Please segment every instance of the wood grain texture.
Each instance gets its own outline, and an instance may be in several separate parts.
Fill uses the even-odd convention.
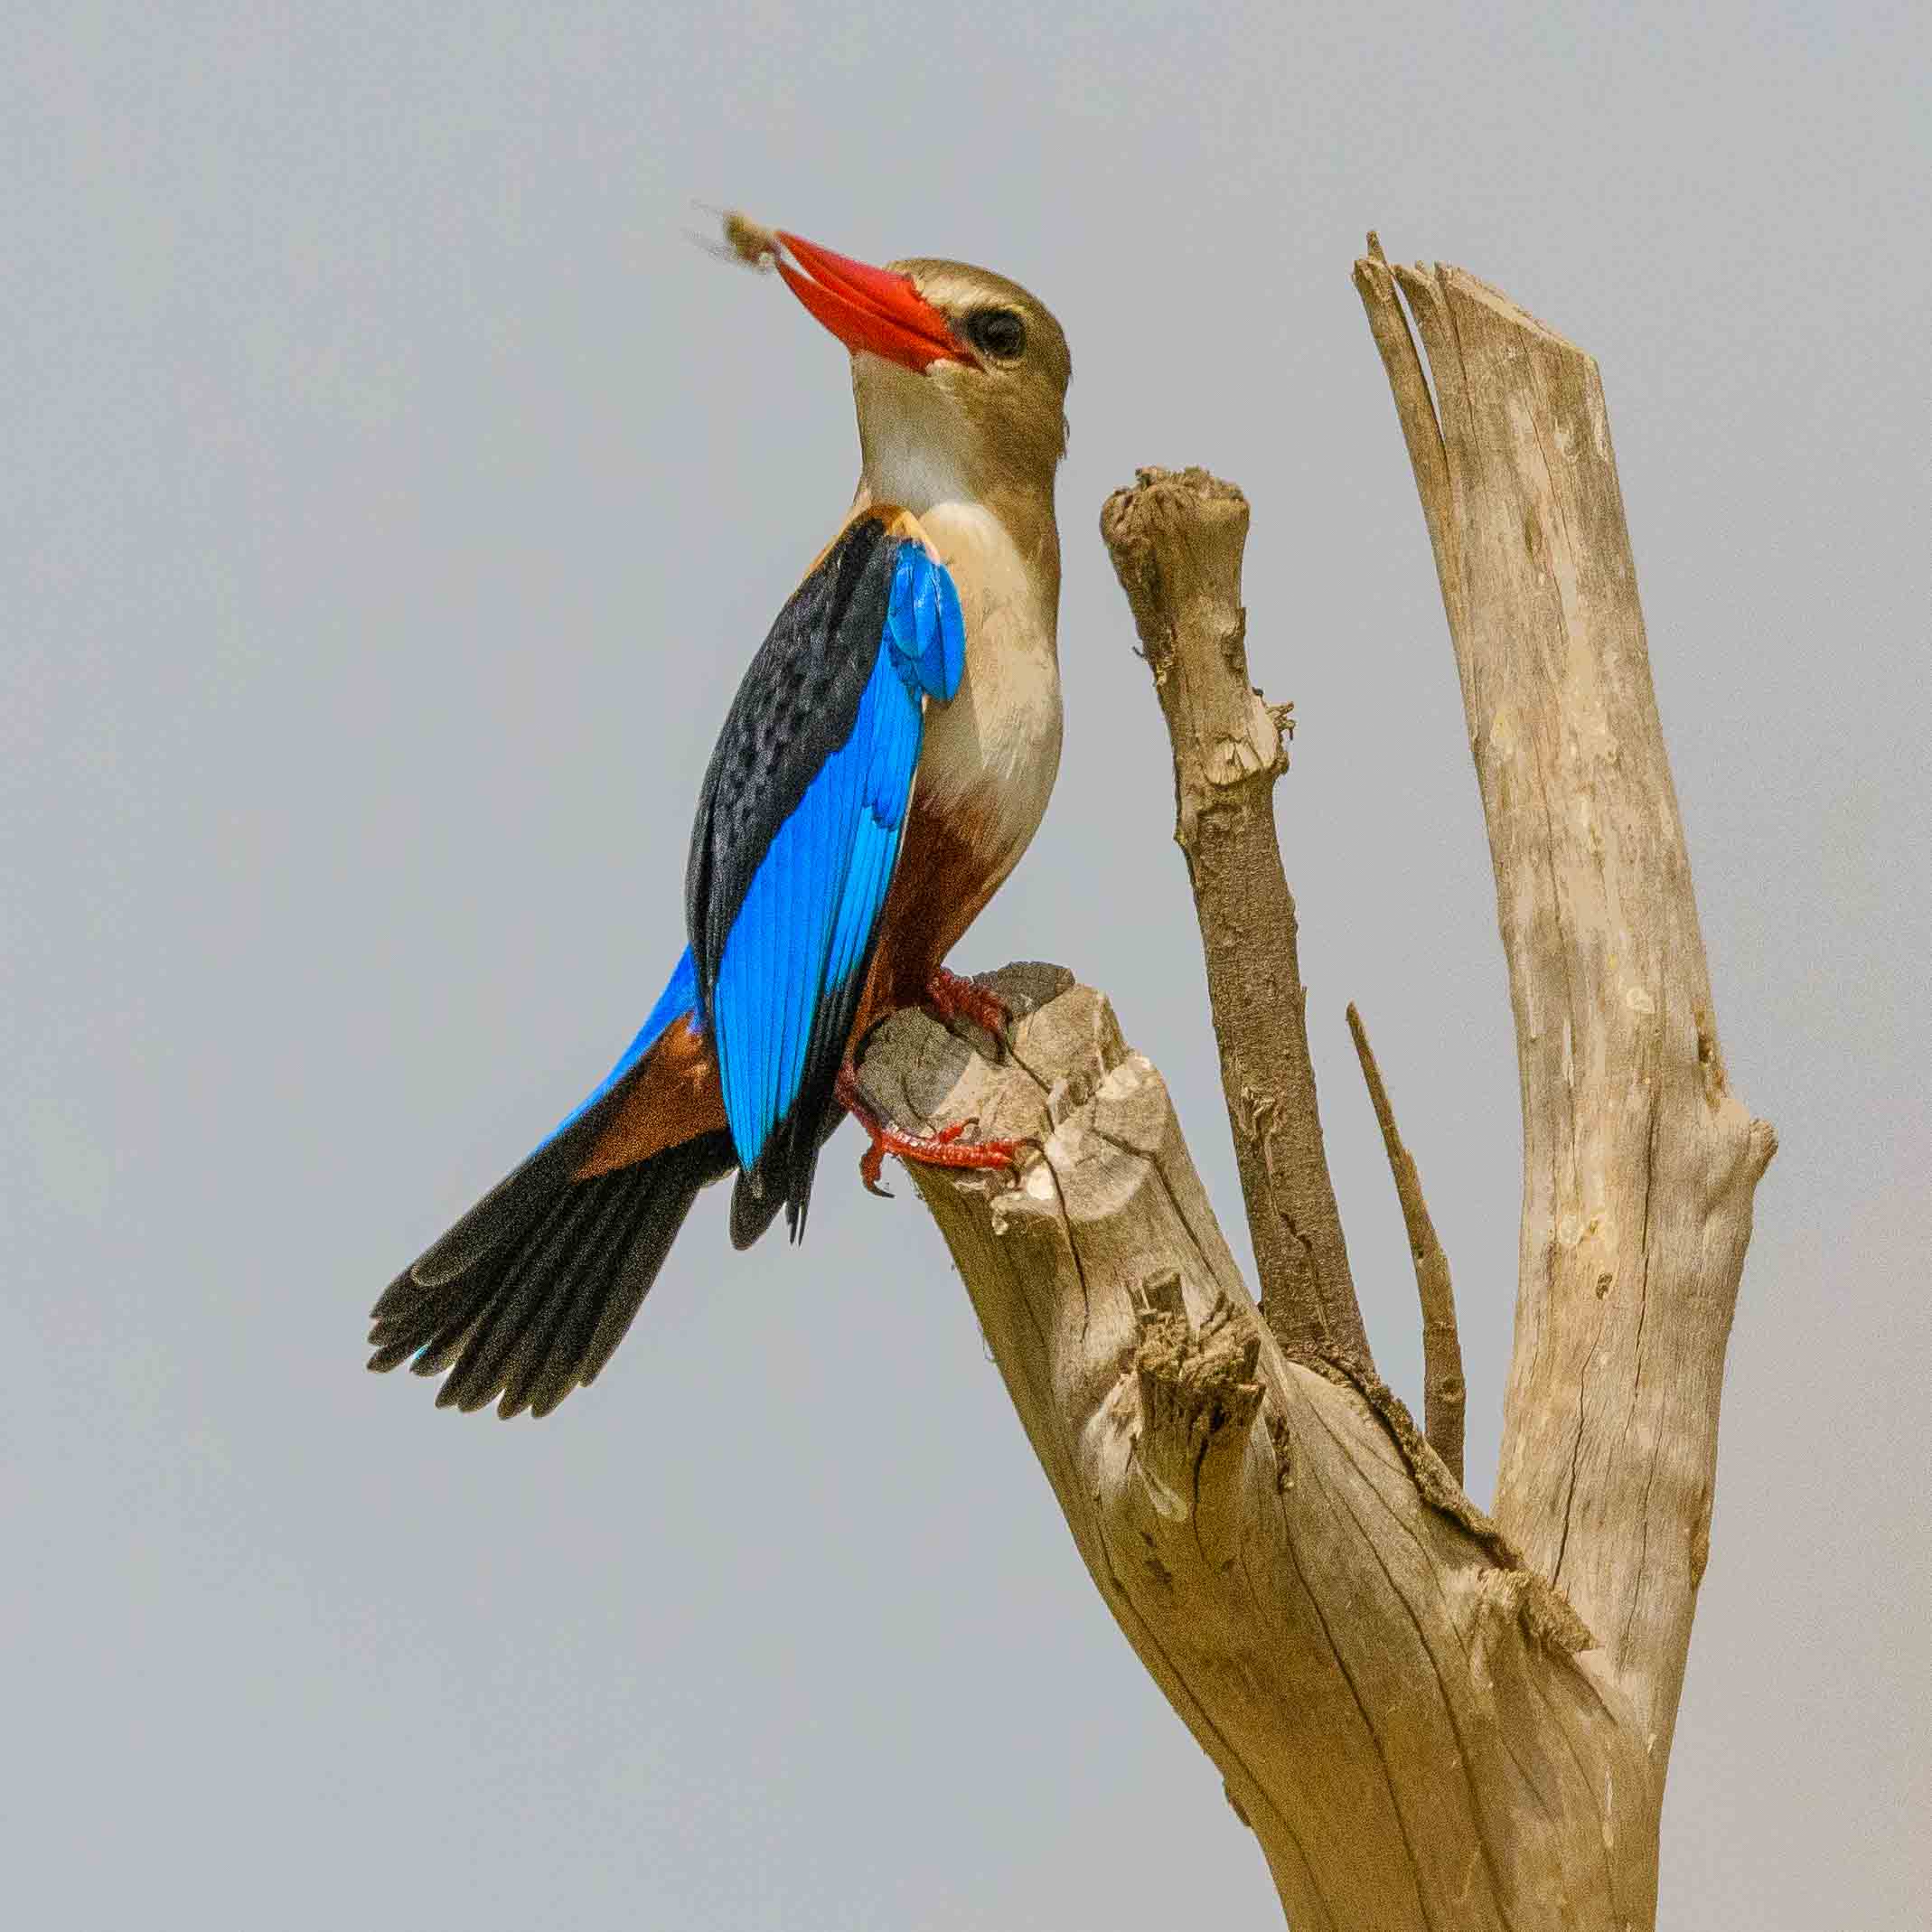
[[[1390,268],[1373,239],[1355,277],[1394,392],[1434,548],[1490,843],[1515,1023],[1524,1131],[1518,1299],[1496,1504],[1497,1517],[1599,1635],[1660,1768],[1667,1756],[1709,1538],[1721,1374],[1758,1183],[1777,1138],[1729,1092],[1684,842],[1660,722],[1603,390],[1596,362],[1487,285],[1457,267]],[[1398,286],[1415,316],[1430,361],[1434,408],[1396,294]]]
[[[1250,683],[1240,575],[1250,511],[1241,491],[1200,471],[1140,470],[1133,486],[1111,495],[1102,511],[1101,530],[1127,598],[1170,736],[1177,802],[1176,831],[1196,900],[1225,1099],[1267,1318],[1277,1337],[1293,1353],[1370,1358],[1322,1138],[1298,955],[1298,922],[1274,825],[1273,786],[1287,768],[1291,707],[1270,707]]]
[[[1374,1401],[1347,1378],[1290,1360],[1261,1319],[1208,1205],[1158,1074],[1125,1044],[1105,999],[1054,968],[1011,968],[987,980],[1021,1017],[1007,1063],[992,1064],[920,1013],[898,1014],[875,1034],[861,1071],[868,1093],[904,1126],[977,1119],[981,1134],[1036,1140],[1016,1177],[914,1168],[914,1179],[951,1248],[1014,1404],[1093,1580],[1128,1640],[1216,1768],[1261,1846],[1297,1932],[1645,1925],[1655,1881],[1645,1825],[1655,1808],[1648,1764],[1580,1625],[1466,1497],[1378,1383]],[[1576,1917],[1575,1901],[1599,1899],[1615,1917]]]

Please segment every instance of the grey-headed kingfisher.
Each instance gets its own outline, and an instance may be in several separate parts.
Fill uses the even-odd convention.
[[[645,1024],[607,1076],[533,1153],[390,1284],[373,1308],[371,1368],[445,1376],[438,1404],[544,1414],[600,1372],[624,1335],[701,1187],[735,1174],[730,1236],[747,1247],[783,1208],[794,1239],[802,1233],[821,1143],[848,1111],[870,1136],[861,1174],[874,1186],[883,1152],[949,1165],[1010,1166],[1014,1144],[903,1133],[873,1114],[852,1075],[850,1052],[879,1016],[911,1004],[999,1026],[999,1003],[944,969],[946,956],[1012,869],[1040,824],[1058,766],[1063,722],[1055,639],[1060,565],[1054,502],[1071,361],[1063,330],[1038,300],[1002,277],[948,260],[912,259],[870,267],[781,231],[755,230],[759,248],[800,300],[849,350],[862,464],[847,520],[783,606],[730,705],[699,798],[684,880],[687,948]]]

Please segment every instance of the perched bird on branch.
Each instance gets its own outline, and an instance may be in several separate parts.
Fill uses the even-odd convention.
[[[945,971],[944,958],[1017,863],[1042,820],[1059,761],[1061,717],[1055,632],[1060,573],[1053,481],[1064,447],[1069,354],[1060,325],[1034,296],[995,274],[947,260],[907,259],[881,269],[731,215],[725,234],[735,255],[775,272],[849,352],[862,463],[851,511],[781,611],[733,700],[701,789],[684,880],[688,948],[643,1027],[607,1076],[538,1149],[389,1287],[373,1308],[371,1369],[445,1374],[438,1404],[542,1414],[598,1374],[624,1334],[701,1187],[736,1173],[730,1235],[746,1248],[783,1211],[794,1240],[802,1231],[821,1144],[848,1111],[870,1136],[861,1174],[876,1188],[883,1154],[949,1165],[1010,1166],[1016,1145],[900,1133],[868,1108],[850,1065],[851,1049],[883,1014],[915,1003],[999,1030],[1008,1017],[993,998]]]

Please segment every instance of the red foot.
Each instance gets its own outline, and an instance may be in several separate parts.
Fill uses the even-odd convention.
[[[1010,1009],[995,993],[941,966],[935,969],[926,989],[927,1004],[943,1023],[949,1024],[956,1018],[964,1017],[1003,1045],[1014,1017]]]
[[[941,1167],[990,1169],[1011,1168],[1022,1141],[992,1140],[959,1144],[968,1122],[955,1122],[933,1135],[907,1134],[879,1119],[861,1092],[854,1069],[849,1064],[842,1066],[837,1079],[835,1096],[868,1133],[871,1142],[860,1163],[860,1177],[868,1192],[890,1199],[890,1193],[880,1186],[885,1154],[891,1153],[904,1159]]]

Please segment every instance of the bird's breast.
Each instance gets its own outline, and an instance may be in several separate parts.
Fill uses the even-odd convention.
[[[920,525],[949,569],[960,596],[966,633],[965,670],[959,693],[950,704],[929,708],[918,777],[919,807],[974,830],[994,870],[987,896],[1016,864],[1043,820],[1057,771],[1062,743],[1062,707],[1056,645],[1057,559],[1055,554],[1027,556],[992,511],[975,504],[943,502],[920,515]]]

